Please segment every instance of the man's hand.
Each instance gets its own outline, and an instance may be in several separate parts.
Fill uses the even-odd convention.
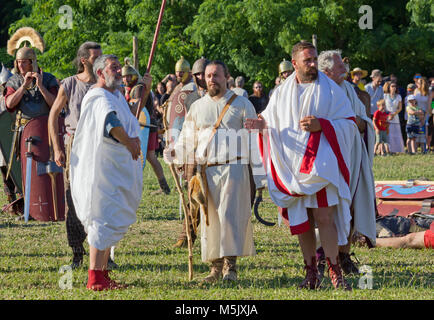
[[[65,167],[65,155],[63,151],[59,150],[54,150],[54,160],[57,165],[57,166],[61,167]]]
[[[175,150],[172,148],[168,147],[163,150],[163,160],[168,164],[172,164],[175,156]]]
[[[43,76],[42,69],[40,69],[40,73],[37,72],[33,72],[32,75],[36,80],[36,84],[39,89],[42,89],[43,83]]]
[[[258,118],[254,119],[248,118],[245,120],[244,127],[249,130],[264,130],[266,127],[266,122],[264,118],[260,115],[258,115]]]
[[[24,77],[24,82],[22,86],[26,89],[29,88],[33,80],[33,72],[27,72]]]
[[[321,125],[318,119],[314,116],[307,116],[300,120],[300,128],[305,131],[312,132],[317,132],[322,130]]]
[[[125,145],[130,152],[132,156],[133,160],[137,160],[140,155],[141,150],[140,145],[140,139],[137,137],[133,137],[135,138],[128,138],[126,143]]]
[[[363,119],[358,116],[356,116],[356,123],[360,133],[361,133],[365,132],[366,128],[366,123]]]
[[[142,81],[145,87],[145,90],[150,91],[152,83],[152,77],[149,73],[145,73],[142,78]]]

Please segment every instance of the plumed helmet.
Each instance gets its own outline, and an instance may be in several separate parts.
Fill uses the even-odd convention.
[[[182,56],[181,57],[176,63],[175,68],[175,72],[190,72],[191,69],[190,66],[189,62]]]
[[[2,69],[0,73],[0,85],[7,82],[8,80],[12,75],[12,74],[2,63]]]
[[[200,59],[196,60],[194,64],[193,63],[192,72],[193,75],[198,73],[202,73],[206,71],[205,70],[206,66],[209,61],[206,58],[202,57]]]
[[[24,27],[17,30],[8,41],[7,46],[7,51],[9,55],[15,56],[15,60],[14,66],[17,71],[18,68],[16,60],[27,59],[32,60],[33,69],[34,73],[38,71],[36,52],[32,48],[25,46],[20,48],[22,43],[30,43],[30,46],[37,49],[42,52],[44,52],[45,46],[44,40],[41,36],[37,31],[30,27]]]
[[[283,59],[283,60],[279,65],[279,75],[286,71],[293,71],[293,67],[291,62],[285,59]]]
[[[125,61],[125,65],[122,68],[122,76],[132,75],[133,76],[137,76],[138,78],[139,74],[138,72],[131,64],[131,62],[129,58],[125,58],[124,63]]]

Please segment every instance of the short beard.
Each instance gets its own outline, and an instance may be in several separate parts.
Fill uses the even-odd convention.
[[[114,90],[120,88],[122,84],[122,79],[118,79],[118,81],[115,76],[109,76],[104,70],[103,73],[105,77],[105,83],[106,87],[112,90]]]
[[[195,78],[195,82],[197,86],[203,89],[206,89],[207,85],[206,86],[206,81],[204,80],[199,80],[196,76]]]
[[[221,89],[219,85],[217,84],[216,83],[215,87],[211,88],[208,89],[208,92],[211,97],[213,97],[219,95],[221,93]]]
[[[308,72],[304,73],[299,71],[297,74],[297,75],[301,82],[306,83],[312,82],[318,78],[318,71],[316,68],[312,68],[312,72]]]

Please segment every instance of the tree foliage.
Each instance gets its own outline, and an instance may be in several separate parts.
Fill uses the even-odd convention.
[[[158,44],[151,72],[155,79],[161,79],[168,73],[173,73],[176,61],[183,55],[191,64],[201,56],[226,61],[233,76],[244,75],[250,84],[259,79],[269,88],[277,74],[278,63],[284,58],[289,60],[292,46],[301,39],[310,40],[316,33],[318,50],[341,49],[344,55],[351,58],[351,66],[371,70],[377,68],[383,70],[385,74],[396,73],[404,85],[416,71],[429,76],[433,74],[434,54],[434,4],[432,0],[407,0],[385,1],[363,0],[269,0],[265,1],[249,0],[169,0],[166,6]],[[132,35],[137,36],[139,41],[140,72],[145,70],[160,8],[160,0],[22,0],[24,5],[32,8],[28,15],[14,22],[9,29],[9,35],[21,26],[32,26],[42,34],[48,48],[39,58],[41,65],[48,71],[61,78],[73,74],[75,70],[71,63],[80,44],[89,40],[101,43],[104,52],[116,54],[122,60],[126,57],[132,57]],[[370,5],[373,15],[373,29],[361,29],[358,24],[362,15],[358,9],[363,5]],[[58,9],[63,5],[69,5],[73,11],[72,29],[60,29],[59,22],[62,17]]]

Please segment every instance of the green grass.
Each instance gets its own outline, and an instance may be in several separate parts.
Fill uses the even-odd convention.
[[[392,299],[434,299],[434,251],[426,249],[420,250],[403,249],[397,250],[380,248],[368,250],[364,247],[353,247],[354,251],[361,264],[371,266],[373,273],[373,290],[358,289],[359,275],[347,277],[354,289],[351,293],[333,290],[328,279],[325,288],[318,291],[298,290],[297,287],[304,277],[302,258],[296,237],[291,236],[286,226],[265,227],[253,218],[254,234],[257,256],[239,259],[239,282],[233,285],[218,283],[214,285],[201,286],[198,281],[208,273],[208,266],[200,260],[200,241],[194,245],[194,281],[188,281],[188,249],[173,249],[172,246],[181,230],[178,207],[179,200],[168,167],[163,165],[172,189],[171,195],[149,196],[150,192],[158,188],[155,176],[148,165],[145,170],[143,199],[138,212],[137,221],[117,247],[115,259],[121,269],[114,271],[114,279],[129,284],[128,290],[101,292],[97,293],[86,290],[88,255],[82,269],[72,271],[72,289],[61,289],[58,282],[66,275],[58,272],[61,267],[70,264],[71,252],[67,244],[64,223],[48,223],[31,221],[27,224],[5,214],[0,215],[0,299],[170,299],[174,300],[213,299],[363,299],[385,300]],[[374,173],[376,180],[392,180],[425,177],[434,181],[434,156],[403,156],[376,157],[374,161]],[[266,201],[261,205],[262,215],[268,220],[277,221],[277,211],[266,195]],[[6,203],[5,196],[1,193],[0,204]]]

